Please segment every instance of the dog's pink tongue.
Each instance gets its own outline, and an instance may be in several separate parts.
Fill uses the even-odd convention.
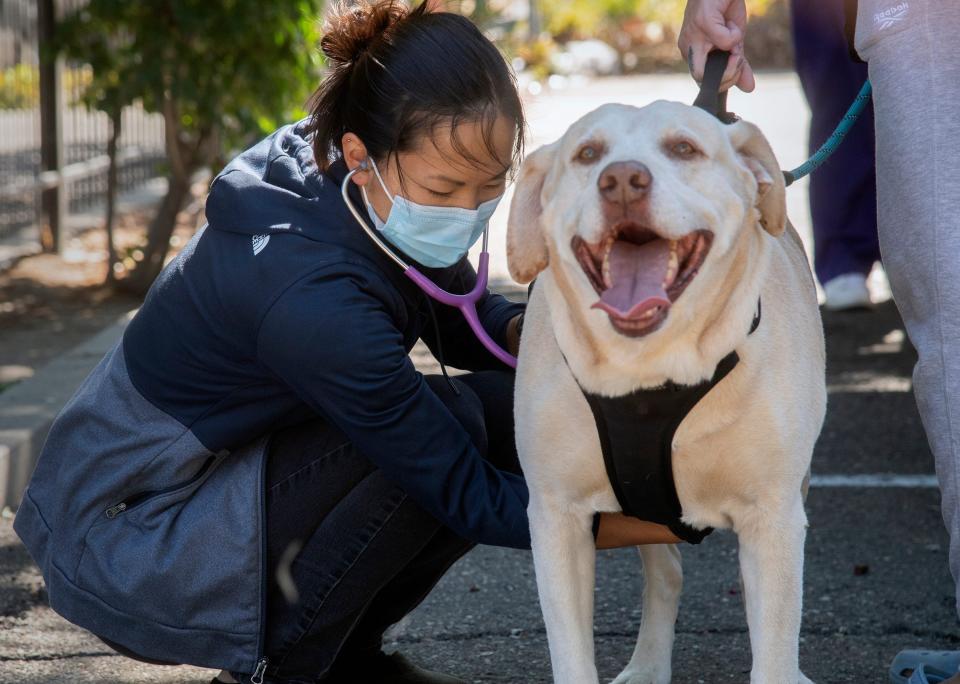
[[[655,239],[640,246],[624,240],[614,241],[609,257],[609,272],[612,286],[602,292],[600,300],[593,304],[591,308],[598,308],[621,318],[637,318],[656,306],[669,307],[670,301],[662,284],[668,271],[670,255],[670,241],[663,239]]]

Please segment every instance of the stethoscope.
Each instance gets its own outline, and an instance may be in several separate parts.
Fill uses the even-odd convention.
[[[367,160],[363,160],[359,166],[346,174],[341,187],[341,191],[345,204],[363,229],[371,239],[380,249],[403,269],[403,273],[431,298],[441,303],[458,308],[466,319],[471,329],[480,342],[497,358],[512,368],[516,368],[517,359],[502,348],[491,338],[480,322],[476,308],[476,304],[487,291],[489,255],[487,250],[489,225],[485,227],[482,237],[482,250],[479,256],[476,284],[470,292],[463,294],[455,294],[445,291],[396,254],[367,223],[354,206],[348,195],[349,181],[354,174],[368,170],[369,166]]]

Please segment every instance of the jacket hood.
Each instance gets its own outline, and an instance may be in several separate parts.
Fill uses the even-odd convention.
[[[213,180],[206,204],[206,218],[211,229],[254,236],[284,231],[295,231],[311,239],[324,240],[322,225],[330,223],[332,207],[338,206],[349,217],[340,194],[340,185],[346,170],[344,162],[338,161],[326,172],[319,172],[312,149],[312,136],[305,135],[309,117],[278,129],[234,158]],[[350,187],[350,194],[362,216],[367,213],[355,187]]]

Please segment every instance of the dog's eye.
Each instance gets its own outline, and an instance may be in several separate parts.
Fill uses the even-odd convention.
[[[688,158],[692,157],[698,153],[697,148],[688,141],[682,140],[674,143],[669,148],[671,153],[675,156],[681,158]]]
[[[578,151],[575,158],[578,162],[586,164],[591,164],[597,161],[601,157],[603,150],[599,144],[595,143],[586,143]]]

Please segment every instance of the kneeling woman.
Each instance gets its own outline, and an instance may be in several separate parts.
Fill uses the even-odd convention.
[[[445,291],[469,292],[478,278],[465,253],[483,232],[522,147],[524,123],[516,87],[501,54],[467,19],[383,2],[335,11],[322,45],[332,70],[317,92],[310,117],[280,129],[237,157],[214,180],[207,203],[208,223],[161,274],[120,341],[89,376],[53,426],[14,523],[16,530],[43,571],[53,609],[125,654],[142,660],[223,668],[217,682],[457,682],[381,652],[381,634],[422,600],[450,565],[476,543],[528,548],[527,493],[513,445],[513,370],[481,344],[457,309],[431,302],[386,251],[411,264]],[[485,292],[477,304],[480,322],[495,344],[516,352],[523,306]],[[605,514],[597,532],[601,547],[675,540],[665,528]],[[420,337],[441,361],[472,372],[452,378],[418,374],[407,354]]]

